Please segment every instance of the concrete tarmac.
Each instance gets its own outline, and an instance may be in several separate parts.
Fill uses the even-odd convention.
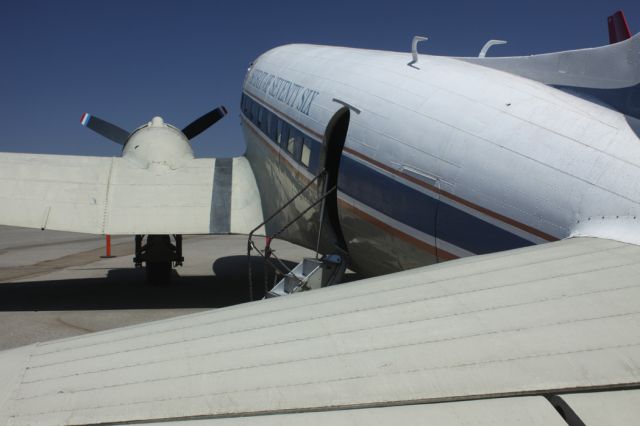
[[[113,237],[112,242],[112,258],[103,258],[105,245],[104,237],[91,235],[0,226],[0,350],[34,343],[171,317],[245,302],[249,300],[246,236],[186,236],[183,243],[184,265],[175,269],[171,285],[157,286],[146,283],[144,269],[135,268],[132,261],[134,248],[133,237]],[[283,241],[273,241],[272,246],[276,251],[276,255],[291,267],[307,256],[313,256],[313,252]],[[264,292],[264,263],[259,256],[251,257],[255,298],[261,298]],[[267,280],[272,284],[273,276],[268,273]]]

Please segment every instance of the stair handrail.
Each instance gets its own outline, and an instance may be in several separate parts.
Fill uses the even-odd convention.
[[[299,191],[283,205],[271,214],[268,218],[251,230],[248,236],[247,253],[248,266],[249,284],[249,300],[253,301],[252,269],[251,264],[251,252],[254,248],[274,269],[279,271],[279,268],[275,267],[268,259],[266,255],[262,251],[258,249],[253,241],[253,236],[256,231],[267,224],[301,195],[321,177],[327,174],[326,168],[316,175]],[[317,200],[310,205],[310,206],[288,223],[284,227],[274,234],[270,236],[269,235],[265,236],[270,240],[278,236],[292,224],[325,198],[331,192],[336,189],[335,185],[332,189],[326,192]],[[290,270],[278,259],[276,260],[290,272]]]

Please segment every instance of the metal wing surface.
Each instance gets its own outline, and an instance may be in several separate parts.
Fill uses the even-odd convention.
[[[478,256],[300,294],[250,303],[152,323],[25,347],[0,354],[0,416],[12,424],[91,424],[121,422],[200,422],[210,424],[442,424],[567,425],[555,406],[569,419],[573,415],[589,424],[619,424],[640,414],[640,247],[604,239],[575,238],[491,255]]]
[[[100,234],[208,234],[247,233],[263,220],[259,194],[250,166],[244,157],[229,159],[193,159],[176,169],[155,165],[149,168],[141,168],[124,158],[115,158],[1,153],[0,161],[0,223],[6,225]]]

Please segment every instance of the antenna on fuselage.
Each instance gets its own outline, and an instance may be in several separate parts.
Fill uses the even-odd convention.
[[[419,61],[418,60],[417,46],[419,42],[428,40],[428,37],[420,36],[414,36],[412,42],[412,61],[407,64],[407,65],[412,66]]]
[[[484,58],[491,47],[495,45],[500,45],[507,44],[507,41],[503,40],[496,40],[492,39],[492,40],[487,41],[483,47],[482,48],[478,56],[480,58]]]

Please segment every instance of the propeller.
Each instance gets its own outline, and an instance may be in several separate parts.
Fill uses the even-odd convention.
[[[119,144],[124,145],[129,137],[130,132],[127,131],[115,125],[85,112],[81,119],[81,124],[86,127],[107,138]]]
[[[119,144],[124,145],[130,136],[129,132],[113,124],[85,112],[81,118],[81,124],[86,127],[107,138]],[[191,140],[217,122],[227,114],[227,110],[224,106],[220,106],[195,120],[184,128],[181,132],[190,140]]]
[[[183,129],[182,128],[182,133],[190,140],[192,139],[207,129],[218,121],[222,118],[227,114],[227,109],[223,106],[221,106],[205,114],[188,125]]]

